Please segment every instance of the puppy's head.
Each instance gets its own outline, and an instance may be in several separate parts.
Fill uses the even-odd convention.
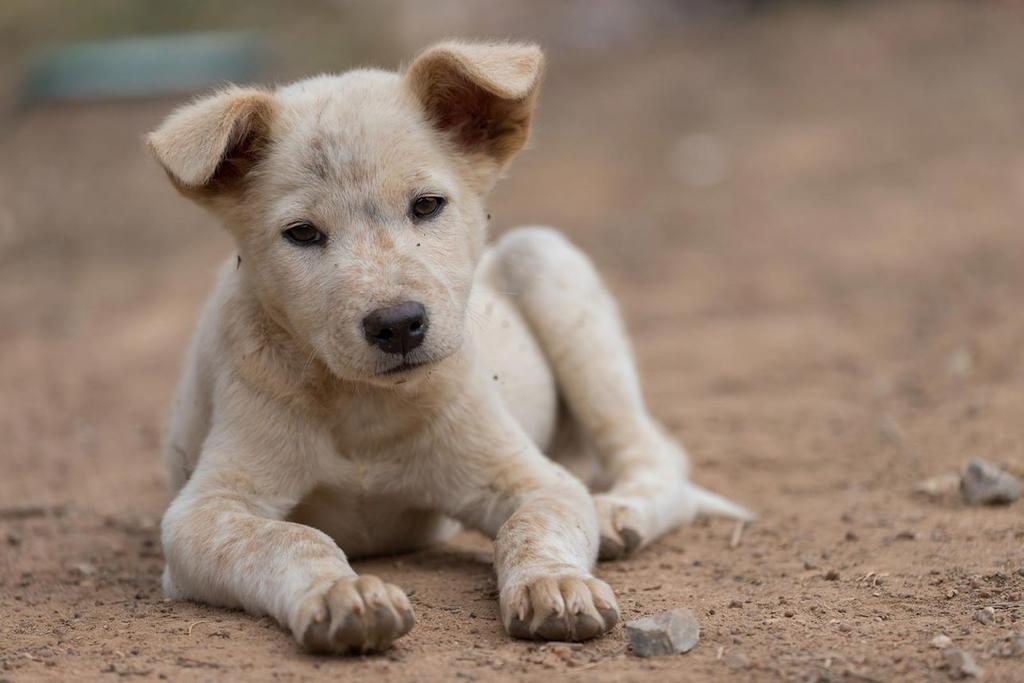
[[[403,74],[366,70],[313,78],[273,91],[232,87],[176,110],[146,142],[180,192],[217,213],[238,242],[244,278],[270,316],[342,378],[387,385],[451,354],[461,345],[472,276],[484,242],[486,223],[485,196],[512,156],[525,145],[543,66],[543,55],[535,45],[448,43],[433,46],[419,55]]]

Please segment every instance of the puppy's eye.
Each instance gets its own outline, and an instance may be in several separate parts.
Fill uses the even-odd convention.
[[[291,226],[283,232],[284,237],[294,245],[303,247],[323,245],[326,241],[326,235],[310,223],[303,222]]]
[[[446,202],[443,197],[431,195],[423,195],[416,198],[411,205],[411,211],[413,218],[419,220],[431,218],[440,213]]]

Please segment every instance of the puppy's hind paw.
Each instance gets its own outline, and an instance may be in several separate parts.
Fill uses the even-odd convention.
[[[501,595],[501,613],[508,633],[516,638],[555,641],[579,641],[592,639],[610,630],[619,621],[619,609],[613,592],[606,583],[590,576],[564,576],[560,577],[543,577],[506,586]]]
[[[401,589],[374,576],[362,576],[338,580],[327,591],[317,593],[306,600],[300,608],[294,627],[296,637],[306,651],[323,654],[338,654],[385,651],[396,640],[410,631],[415,624],[415,616],[409,599]]]
[[[600,533],[599,559],[604,560],[620,559],[631,555],[647,544],[649,540],[643,530],[644,526],[641,512],[635,504],[622,497],[606,494],[594,495],[594,502],[598,513]]]

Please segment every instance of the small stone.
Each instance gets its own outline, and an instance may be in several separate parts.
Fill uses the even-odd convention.
[[[1018,632],[1007,637],[1007,641],[998,654],[1003,657],[1020,657],[1024,656],[1024,632]]]
[[[973,505],[986,505],[1009,504],[1020,498],[1021,492],[1021,486],[1018,479],[995,465],[980,459],[974,459],[964,470],[961,476],[960,485],[961,494],[967,503]]]
[[[952,647],[953,643],[952,639],[948,635],[942,634],[937,635],[930,641],[931,647],[942,650],[945,650]]]
[[[961,478],[959,474],[955,473],[949,473],[925,479],[918,482],[914,485],[913,492],[931,498],[938,498],[947,494],[951,494],[957,490],[960,485]]]
[[[570,662],[574,656],[574,650],[569,645],[561,643],[557,643],[549,646],[549,652],[566,662]]]
[[[838,571],[834,569],[830,569],[824,574],[824,579],[828,581],[836,581],[841,577]]]
[[[92,576],[96,574],[97,568],[93,564],[86,562],[81,562],[74,565],[72,569],[78,574],[82,576]]]
[[[15,547],[21,545],[22,541],[22,536],[13,531],[7,533],[6,537],[6,541],[9,546]]]
[[[976,611],[973,616],[974,620],[985,625],[990,625],[994,623],[995,619],[995,610],[990,606]]]
[[[688,652],[698,643],[700,635],[700,627],[692,610],[683,608],[677,608],[653,617],[647,617],[626,623],[626,631],[635,655],[642,657],[661,656]]]
[[[964,650],[956,648],[950,648],[943,651],[944,661],[951,677],[956,679],[960,679],[970,677],[980,678],[983,674],[983,669],[979,667],[970,653]]]
[[[723,658],[725,665],[731,669],[736,670],[748,669],[751,665],[749,658],[742,653],[737,652],[735,653],[730,653]]]

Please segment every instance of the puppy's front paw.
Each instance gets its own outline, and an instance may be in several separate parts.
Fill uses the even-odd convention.
[[[649,540],[644,532],[643,516],[639,506],[625,497],[608,494],[599,494],[594,496],[594,502],[598,513],[600,533],[599,560],[613,560],[631,555],[647,544]]]
[[[387,649],[395,640],[409,632],[415,623],[413,608],[408,598],[402,590],[373,576],[363,576],[337,580],[326,592],[320,592],[306,599],[293,622],[296,637],[307,651],[318,653],[347,653],[378,652]]]
[[[546,577],[510,584],[501,593],[500,604],[503,621],[509,634],[517,638],[564,641],[579,641],[593,638],[610,630],[619,620],[619,610],[613,591],[605,582],[587,575]]]

